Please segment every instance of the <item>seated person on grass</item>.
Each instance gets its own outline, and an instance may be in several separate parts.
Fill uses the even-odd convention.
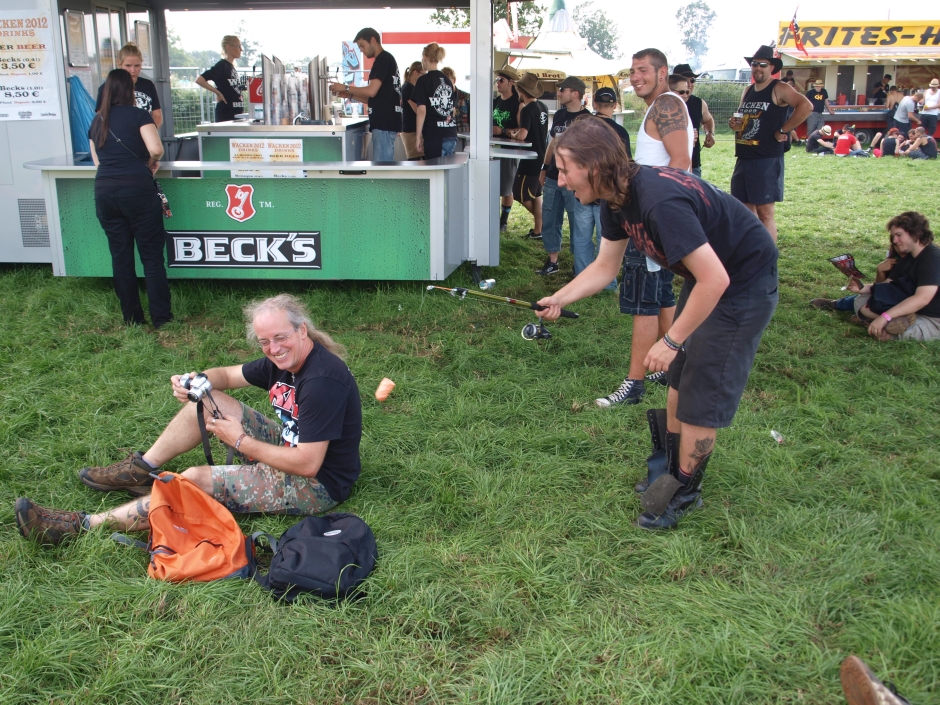
[[[861,145],[855,136],[855,126],[845,126],[837,138],[834,152],[836,156],[870,157],[869,153],[863,149]]]
[[[817,154],[833,154],[835,145],[832,139],[832,128],[828,125],[814,131],[807,136],[805,149],[808,153]]]
[[[880,283],[892,281],[898,281],[905,277],[909,277],[913,261],[913,258],[908,255],[899,255],[891,246],[888,251],[886,259],[877,265],[875,283]],[[816,298],[811,301],[810,305],[820,310],[855,311],[854,302],[858,295],[853,294],[839,299]],[[850,277],[849,282],[856,282],[857,286],[861,288],[861,283]],[[861,323],[857,316],[853,316],[851,321]]]
[[[872,152],[877,156],[898,156],[898,150],[900,134],[898,128],[891,128],[884,137],[881,132],[877,132],[873,138],[870,145]]]
[[[315,328],[299,299],[285,294],[249,305],[245,310],[249,340],[258,343],[265,356],[242,365],[209,369],[205,373],[212,385],[212,399],[221,412],[221,418],[213,418],[208,397],[205,401],[206,428],[237,454],[244,464],[192,467],[181,473],[233,512],[306,515],[328,511],[346,499],[361,470],[359,451],[362,429],[361,403],[356,381],[340,356],[346,351],[326,334]],[[171,377],[172,394],[184,405],[146,453],[135,452],[111,466],[83,468],[78,474],[83,484],[100,491],[124,491],[139,498],[112,510],[96,514],[46,509],[25,498],[16,499],[15,516],[21,535],[51,546],[101,524],[121,530],[149,530],[150,486],[161,465],[201,444],[202,438],[196,415],[198,405],[190,402],[177,374]],[[275,422],[222,391],[252,385],[266,389],[279,421]]]
[[[848,288],[858,295],[853,303],[859,319],[870,321],[868,333],[879,340],[912,340],[927,341],[940,339],[940,253],[940,249],[934,243],[928,220],[920,213],[909,211],[892,218],[887,225],[894,251],[901,255],[908,255],[913,259],[909,276],[895,281],[862,286],[856,281],[852,281]]]
[[[915,159],[936,159],[938,155],[937,143],[933,136],[927,135],[924,127],[919,127],[915,130],[914,138],[902,152],[900,156],[906,156]]]

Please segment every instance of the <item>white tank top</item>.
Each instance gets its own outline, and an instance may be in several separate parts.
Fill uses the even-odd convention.
[[[646,120],[653,104],[649,105],[639,130],[635,158],[636,163],[651,166],[669,166],[670,157],[662,142],[649,136],[645,129]],[[654,102],[664,95],[671,95],[683,103],[688,120],[687,125],[689,158],[691,158],[694,140],[694,129],[687,107],[679,94],[667,92],[655,98]]]

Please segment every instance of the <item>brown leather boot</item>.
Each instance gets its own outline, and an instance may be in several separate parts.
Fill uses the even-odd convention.
[[[157,471],[147,464],[142,458],[142,454],[138,451],[134,451],[124,459],[106,467],[87,467],[79,471],[79,478],[85,485],[100,491],[117,491],[124,490],[135,496],[142,496],[150,493],[153,480],[149,473]]]
[[[81,512],[73,512],[61,511],[42,507],[25,498],[18,498],[15,503],[15,517],[21,535],[25,538],[34,540],[43,545],[56,546],[80,533],[84,516]]]

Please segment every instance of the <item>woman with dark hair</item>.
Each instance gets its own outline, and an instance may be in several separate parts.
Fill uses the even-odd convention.
[[[112,260],[115,291],[120,302],[124,323],[142,325],[145,321],[141,305],[134,259],[135,241],[144,270],[151,321],[156,329],[173,319],[164,256],[166,240],[161,201],[152,179],[164,149],[151,115],[135,106],[134,81],[125,69],[115,69],[109,73],[103,89],[101,107],[89,129],[89,141],[92,158],[98,168],[95,181],[95,201],[97,217],[108,239]]]

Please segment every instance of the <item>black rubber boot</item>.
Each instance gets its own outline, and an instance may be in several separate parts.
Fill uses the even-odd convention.
[[[642,494],[656,478],[668,472],[667,443],[667,418],[666,409],[648,409],[646,414],[651,436],[652,452],[647,461],[648,472],[646,480],[641,480],[635,484],[635,492]]]
[[[695,473],[689,480],[688,484],[684,485],[677,480],[679,487],[666,506],[660,513],[646,511],[638,516],[635,524],[641,528],[652,530],[668,529],[675,528],[682,517],[702,506],[701,496],[705,470],[711,455],[710,453],[701,462]]]
[[[658,472],[655,477],[650,472],[648,486],[641,495],[641,504],[646,511],[656,514],[662,513],[670,500],[683,483],[680,481],[679,464],[680,434],[666,432],[666,454],[668,462],[664,472]]]

